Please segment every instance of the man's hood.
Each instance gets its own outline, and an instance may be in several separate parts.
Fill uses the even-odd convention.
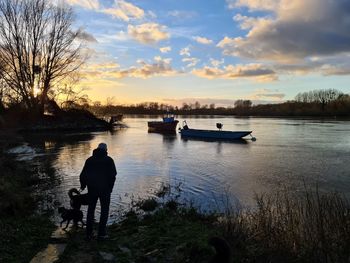
[[[107,151],[97,148],[98,149],[94,149],[93,152],[93,156],[99,158],[107,156]]]

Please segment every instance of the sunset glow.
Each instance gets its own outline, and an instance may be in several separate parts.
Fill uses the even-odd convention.
[[[154,101],[180,104],[185,101],[208,101],[226,106],[232,105],[232,101],[242,98],[250,99],[256,102],[283,101],[293,99],[297,93],[315,89],[335,88],[346,93],[350,91],[348,84],[350,71],[350,34],[348,29],[350,25],[349,1],[343,0],[336,1],[316,0],[271,0],[267,1],[247,0],[198,1],[194,0],[185,1],[157,0],[153,1],[95,0],[65,0],[68,4],[72,5],[77,15],[76,27],[83,28],[84,32],[81,37],[86,41],[86,50],[89,55],[88,63],[84,66],[80,86],[88,89],[87,93],[92,100],[105,101],[107,97],[114,97],[116,103],[136,103],[144,101]]]

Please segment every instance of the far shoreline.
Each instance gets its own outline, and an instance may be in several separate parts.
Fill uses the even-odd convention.
[[[244,119],[253,118],[262,118],[291,119],[302,119],[309,120],[313,119],[332,120],[337,119],[350,121],[350,116],[313,116],[303,115],[293,116],[275,115],[277,116],[271,115],[240,115],[218,114],[174,114],[175,117],[180,117],[199,118],[203,118],[208,117],[206,118],[225,117],[231,117],[239,119],[240,118]],[[158,117],[160,118],[167,114],[166,113],[162,114],[162,113],[130,113],[126,114],[123,114],[124,117],[129,117],[133,116],[140,117]]]

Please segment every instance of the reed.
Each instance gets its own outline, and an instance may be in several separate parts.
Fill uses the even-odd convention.
[[[292,194],[287,191],[275,194],[265,194],[256,196],[256,209],[226,209],[225,216],[219,221],[226,239],[230,241],[238,261],[245,259],[249,261],[288,262],[350,262],[350,207],[346,198],[336,193],[321,193],[316,187],[315,191],[306,188],[301,195]]]

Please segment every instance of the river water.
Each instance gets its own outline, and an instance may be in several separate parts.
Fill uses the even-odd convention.
[[[204,209],[214,209],[220,207],[218,200],[228,197],[244,206],[253,206],[255,194],[277,191],[286,188],[300,192],[305,186],[316,187],[325,192],[338,191],[350,197],[350,120],[335,120],[263,118],[206,117],[186,117],[188,125],[193,128],[214,129],[217,122],[223,123],[224,130],[252,130],[257,141],[228,142],[182,139],[180,135],[165,135],[147,132],[147,121],[156,119],[156,117],[129,116],[122,121],[130,127],[112,132],[99,132],[87,134],[56,134],[32,136],[28,140],[37,153],[36,160],[54,168],[52,172],[58,180],[53,190],[55,199],[65,206],[69,206],[67,191],[72,187],[79,187],[79,175],[86,159],[91,155],[92,151],[101,142],[107,143],[109,155],[114,159],[118,172],[116,183],[112,194],[111,209],[112,219],[118,216],[119,211],[129,206],[130,200],[140,197],[151,196],[162,184],[181,185],[182,195]],[[179,116],[180,123],[186,118]]]

